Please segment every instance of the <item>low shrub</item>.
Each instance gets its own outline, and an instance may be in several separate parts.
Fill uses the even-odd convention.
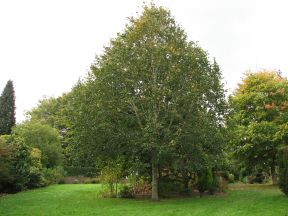
[[[182,196],[190,196],[192,194],[192,190],[189,188],[184,189],[180,190],[179,194]]]
[[[267,182],[267,178],[263,172],[257,172],[256,174],[250,175],[243,178],[242,177],[242,182],[245,183],[253,184],[255,183],[262,184]]]
[[[66,174],[66,172],[61,165],[57,167],[53,168],[45,168],[43,169],[44,185],[48,185],[58,183],[61,181],[64,183],[63,179]]]
[[[86,184],[91,184],[91,179],[92,178],[88,177],[84,179],[83,183]]]
[[[40,150],[36,148],[32,148],[30,158],[31,156],[31,166],[29,172],[29,182],[27,183],[27,187],[30,188],[35,188],[43,186],[43,180],[44,180],[43,176],[41,160],[41,150]]]
[[[211,185],[213,180],[212,173],[211,169],[205,169],[207,170],[203,170],[199,172],[198,171],[197,177],[198,175],[197,188],[200,194],[200,196],[201,198],[204,191],[209,190],[209,189]]]
[[[66,176],[68,177],[63,177],[58,180],[58,184],[96,184],[100,183],[100,179],[98,178],[93,178],[81,176]]]
[[[134,195],[130,187],[126,185],[120,190],[119,195],[119,197],[122,198],[134,198]]]
[[[265,176],[263,172],[259,171],[260,172],[256,173],[255,178],[254,176],[253,182],[256,183],[262,184],[265,183]]]
[[[251,174],[251,176],[247,176],[247,183],[252,184],[254,184],[254,178]]]
[[[105,188],[101,190],[100,194],[102,198],[116,198],[116,194],[115,193],[111,193],[111,192],[109,188]]]
[[[234,183],[235,182],[235,178],[234,174],[230,173],[228,175],[228,182],[230,183]]]
[[[121,177],[120,179],[121,173],[121,166],[116,163],[110,162],[107,166],[102,169],[100,179],[101,179],[101,183],[107,187],[105,188],[110,190],[110,192],[109,192],[111,197],[117,197],[118,193],[119,181],[120,183]]]
[[[183,195],[185,192],[183,186],[180,182],[177,182],[171,179],[165,178],[167,179],[161,179],[159,182],[159,195],[162,197],[171,196],[169,195],[179,194],[180,191],[183,191]]]
[[[58,184],[65,184],[65,178],[61,178],[58,182]]]
[[[218,184],[218,188],[219,192],[223,193],[224,191],[225,193],[225,189],[226,191],[228,187],[228,183],[226,179],[220,176],[218,180],[219,181]]]
[[[248,177],[246,176],[241,178],[241,182],[245,183],[246,185],[248,182]]]
[[[219,179],[220,177],[215,174],[213,176],[212,182],[209,189],[209,193],[212,195],[214,195],[217,191],[219,188]]]
[[[143,196],[150,195],[151,193],[151,186],[149,182],[142,178],[139,179],[135,181],[131,182],[131,189],[133,194],[139,196]]]
[[[96,184],[100,183],[100,179],[98,178],[85,177],[83,181],[84,184]]]
[[[100,179],[98,178],[91,178],[91,184],[99,184],[100,183]]]
[[[70,177],[66,177],[62,179],[61,178],[61,182],[64,184],[78,184],[79,183],[79,179],[78,181],[77,177],[69,176]]]
[[[94,167],[81,167],[69,166],[65,166],[64,168],[67,173],[68,176],[81,176],[90,177],[94,177],[99,175],[99,171]]]

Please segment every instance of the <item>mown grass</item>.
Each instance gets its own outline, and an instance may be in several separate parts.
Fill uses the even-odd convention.
[[[235,185],[225,195],[217,196],[208,196],[201,198],[197,197],[189,198],[164,199],[159,202],[153,202],[149,200],[145,200],[133,199],[135,200],[101,198],[99,195],[100,185],[54,185],[49,187],[35,190],[27,191],[12,195],[10,195],[0,198],[0,216],[10,216],[46,216],[77,215],[81,216],[98,215],[104,216],[109,215],[123,215],[128,216],[133,215],[178,216],[192,215],[203,216],[244,216],[249,215],[258,216],[288,216],[288,198],[283,195],[276,187],[266,186],[254,186],[250,187]]]

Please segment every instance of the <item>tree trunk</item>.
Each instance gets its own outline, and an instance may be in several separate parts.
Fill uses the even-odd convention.
[[[154,155],[153,154],[152,163],[152,195],[151,197],[153,201],[157,201],[159,200],[158,187],[158,180],[159,174],[158,165],[156,161],[157,161]]]
[[[278,183],[277,180],[276,170],[275,165],[271,165],[271,172],[272,180],[272,184],[275,185]]]

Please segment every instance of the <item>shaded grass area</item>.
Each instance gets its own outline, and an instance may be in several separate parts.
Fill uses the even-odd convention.
[[[35,216],[58,215],[81,215],[85,216],[94,215],[123,215],[128,216],[133,215],[172,216],[179,215],[216,216],[236,216],[240,215],[267,216],[271,215],[284,216],[288,215],[288,199],[275,187],[262,185],[252,186],[234,185],[224,196],[207,196],[202,198],[196,197],[190,198],[164,199],[159,202],[151,202],[150,200],[104,199],[99,196],[100,185],[77,185],[55,185],[45,188],[23,192],[17,194],[5,196],[0,198],[0,215],[4,216],[8,215],[19,216],[31,215]]]

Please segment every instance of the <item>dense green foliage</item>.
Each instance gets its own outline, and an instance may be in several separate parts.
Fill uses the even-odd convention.
[[[38,106],[34,108],[27,113],[27,117],[30,121],[35,122],[39,122],[43,124],[48,125],[58,130],[58,132],[61,136],[61,145],[64,158],[63,163],[69,169],[68,171],[72,173],[76,172],[72,171],[73,167],[83,167],[83,169],[95,169],[95,157],[90,159],[86,156],[80,148],[79,150],[77,143],[79,142],[75,134],[77,131],[74,127],[75,123],[75,119],[80,111],[79,107],[82,106],[77,98],[83,96],[76,86],[73,91],[67,94],[63,94],[61,97],[55,98],[45,98],[39,101]]]
[[[225,104],[223,87],[221,83],[221,72],[216,62],[209,62],[208,55],[196,43],[188,41],[185,33],[176,23],[170,13],[162,8],[144,6],[144,13],[136,18],[131,18],[124,31],[106,47],[103,55],[98,57],[92,66],[90,76],[83,82],[78,84],[69,95],[70,99],[68,109],[72,110],[68,116],[72,127],[74,140],[72,144],[74,151],[78,153],[78,161],[89,162],[95,163],[95,156],[103,161],[107,158],[114,159],[120,156],[131,162],[125,165],[132,171],[150,175],[152,187],[152,198],[158,200],[158,183],[161,174],[177,176],[177,178],[183,178],[186,184],[191,180],[193,173],[208,166],[215,167],[221,158],[223,146],[223,137],[222,130]]]
[[[288,115],[287,108],[288,84],[287,79],[282,77],[276,71],[263,71],[256,73],[248,73],[233,95],[230,97],[231,111],[229,122],[229,127],[231,134],[231,149],[236,159],[238,159],[237,163],[245,167],[250,171],[262,169],[271,174],[272,176],[273,183],[277,183],[276,174],[277,152],[278,145],[279,146],[287,143],[287,134],[288,130],[287,123]]]
[[[13,131],[13,137],[17,142],[17,139],[21,139],[23,143],[33,148],[37,148],[41,150],[42,154],[41,161],[44,167],[48,168],[52,168],[61,165],[62,159],[62,149],[60,143],[60,136],[57,130],[47,125],[37,122],[31,121],[21,124],[17,125],[17,126]]]
[[[122,198],[134,198],[134,196],[130,187],[129,186],[125,186],[122,188],[121,189],[119,193],[119,197]]]
[[[34,122],[25,122],[14,127],[11,135],[0,136],[0,192],[14,192],[23,190],[29,188],[34,188],[44,186],[58,181],[63,176],[64,172],[59,165],[61,165],[61,150],[59,136],[57,131],[49,126]]]
[[[123,168],[123,162],[120,160],[112,160],[114,161],[109,161],[103,168],[101,171],[101,177],[100,175],[101,181],[106,187],[106,191],[104,191],[104,196],[107,197],[116,197],[118,196],[119,186],[119,182],[123,174],[122,166]]]
[[[11,166],[13,181],[11,181],[8,187],[4,188],[4,192],[11,191],[18,191],[23,190],[28,188],[32,188],[41,186],[42,176],[41,170],[42,166],[40,161],[41,157],[41,151],[38,149],[33,149],[21,142],[13,144],[13,157],[11,161]]]
[[[210,189],[212,185],[213,181],[213,178],[211,169],[205,169],[198,173],[198,175],[197,188],[200,194],[200,198],[202,196],[203,192],[204,192]]]
[[[197,197],[181,199],[163,199],[161,202],[153,203],[148,200],[110,199],[104,199],[98,196],[101,186],[99,185],[81,185],[54,185],[46,188],[28,191],[0,198],[0,216],[6,216],[10,215],[17,216],[30,216],[33,212],[33,216],[48,215],[67,215],[71,216],[104,215],[130,216],[134,215],[153,216],[186,216],[221,216],[265,216],[286,215],[288,211],[287,198],[275,187],[267,186],[247,187],[239,188],[235,187],[224,196],[205,196],[201,199]]]
[[[6,85],[0,97],[0,135],[9,134],[11,133],[12,128],[15,124],[16,123],[15,116],[15,94],[13,84],[14,83],[10,80],[9,80]]]
[[[280,148],[278,152],[278,157],[279,175],[279,186],[285,195],[288,196],[288,147],[286,146],[281,148]]]

